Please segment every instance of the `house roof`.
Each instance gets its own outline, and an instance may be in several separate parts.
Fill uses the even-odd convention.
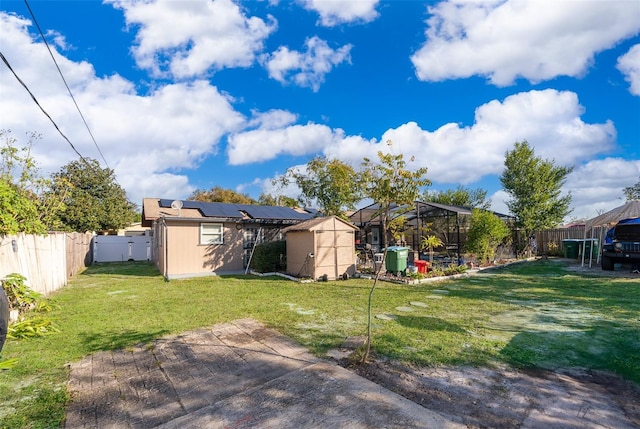
[[[620,206],[615,208],[607,212],[588,220],[585,225],[587,229],[592,227],[610,225],[617,223],[620,220],[640,217],[640,201],[630,201]]]
[[[354,230],[358,229],[356,226],[335,216],[331,216],[327,217],[320,217],[301,222],[297,224],[287,227],[282,230],[283,233],[301,231],[314,231],[322,229],[326,229],[325,224],[331,223],[331,227],[327,229],[334,229],[333,224],[334,221],[340,222],[342,225]]]
[[[263,223],[292,224],[313,218],[317,215],[317,210],[308,209],[272,206],[211,202],[189,201],[179,200],[181,208],[173,208],[172,203],[177,200],[152,198],[144,198],[143,203],[143,224],[151,225],[154,220],[163,217],[167,219],[205,219],[221,221]]]

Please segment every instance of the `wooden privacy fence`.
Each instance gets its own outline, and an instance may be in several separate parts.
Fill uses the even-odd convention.
[[[585,226],[575,226],[577,227],[561,228],[539,231],[536,233],[537,251],[542,254],[547,254],[562,253],[562,244],[563,240],[577,239],[582,240],[585,238]],[[587,230],[587,234],[586,238],[594,238],[599,240],[599,245],[601,246],[607,227],[595,227],[595,228]]]
[[[46,235],[30,235],[19,233],[21,234],[0,236],[0,279],[12,273],[19,273],[27,279],[27,284],[32,290],[46,295],[65,286],[68,278],[76,274],[81,270],[91,264],[91,240],[94,234],[88,233],[50,233]]]

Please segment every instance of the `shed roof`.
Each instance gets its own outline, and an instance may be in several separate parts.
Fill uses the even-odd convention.
[[[316,231],[322,229],[333,229],[334,220],[339,222],[350,229],[357,230],[358,228],[352,224],[342,219],[335,216],[329,216],[327,217],[320,217],[301,222],[297,224],[287,227],[282,230],[283,233],[298,231]],[[331,224],[330,228],[325,227],[326,224]]]

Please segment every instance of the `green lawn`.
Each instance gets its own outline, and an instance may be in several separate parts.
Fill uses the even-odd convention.
[[[212,277],[165,282],[152,265],[141,263],[96,264],[73,279],[68,286],[50,298],[56,309],[48,315],[62,332],[47,337],[20,341],[8,341],[2,353],[2,359],[18,358],[17,367],[0,373],[0,428],[50,428],[62,425],[67,397],[65,386],[68,375],[67,364],[96,351],[116,349],[150,341],[155,338],[239,318],[252,317],[290,336],[321,356],[329,349],[339,346],[347,336],[365,335],[367,298],[372,281],[363,279],[333,282],[300,284],[279,278],[235,277]],[[611,371],[640,384],[640,280],[581,276],[566,270],[561,259],[523,263],[466,278],[419,285],[380,284],[374,295],[374,315],[385,314],[397,316],[392,320],[374,319],[373,349],[376,354],[422,365],[453,365],[466,364],[488,366],[501,362],[521,367],[563,368],[582,367]]]

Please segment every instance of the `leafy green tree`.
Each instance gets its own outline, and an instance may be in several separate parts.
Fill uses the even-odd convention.
[[[626,201],[636,201],[640,200],[640,179],[635,185],[627,187],[624,188],[623,192],[626,199]]]
[[[362,164],[363,169],[362,176],[359,180],[362,188],[364,197],[371,199],[378,207],[378,214],[385,239],[385,243],[389,243],[394,234],[388,228],[393,209],[400,206],[413,204],[420,194],[420,188],[429,185],[430,181],[426,178],[427,168],[421,168],[414,171],[409,170],[402,154],[396,155],[378,152],[379,164],[365,158]]]
[[[2,143],[0,150],[0,234],[15,234],[19,232],[30,234],[42,234],[47,232],[47,227],[41,218],[48,213],[43,207],[37,192],[47,183],[39,175],[35,162],[31,154],[31,148],[34,140],[38,138],[37,134],[30,132],[28,144],[20,149],[17,141],[11,134],[10,130],[0,130],[0,139]]]
[[[325,216],[334,215],[346,219],[346,210],[355,209],[355,204],[361,200],[361,194],[359,188],[356,184],[359,178],[354,169],[349,165],[336,159],[330,160],[324,157],[316,157],[307,163],[305,171],[293,168],[288,170],[282,179],[282,184],[286,185],[292,181],[300,188],[301,194],[299,200],[304,205],[310,206],[316,203]]]
[[[566,180],[567,175],[573,171],[573,167],[560,167],[555,165],[554,161],[544,160],[535,156],[534,151],[527,141],[516,142],[513,149],[506,152],[503,172],[500,179],[504,189],[511,198],[505,203],[515,218],[515,226],[522,229],[527,238],[535,231],[552,228],[559,224],[570,213],[571,193],[562,196],[562,187]]]
[[[73,161],[62,167],[60,171],[53,174],[51,192],[64,200],[64,209],[59,212],[58,217],[64,229],[68,231],[106,231],[120,229],[130,224],[136,216],[135,205],[128,201],[125,191],[116,181],[113,170],[106,168],[101,168],[97,160],[91,159],[82,159],[77,161]]]
[[[11,183],[4,179],[0,179],[0,235],[16,234],[22,232],[29,234],[43,234],[47,232],[47,228],[40,220],[37,204],[37,200],[30,198],[21,190]]]
[[[490,202],[486,200],[487,191],[481,188],[473,189],[459,186],[455,189],[449,189],[442,191],[425,191],[423,199],[428,202],[474,208],[489,209],[490,205]]]
[[[378,154],[379,162],[376,163],[365,157],[362,165],[362,175],[359,181],[365,197],[371,199],[378,207],[378,214],[385,239],[385,243],[389,243],[393,233],[389,228],[393,208],[405,205],[413,204],[420,194],[420,188],[429,185],[430,181],[426,178],[427,168],[420,168],[416,170],[409,170],[402,154],[396,155],[379,151]],[[377,272],[369,294],[368,307],[367,339],[361,360],[362,364],[368,359],[371,345],[371,326],[372,300],[382,267]],[[384,258],[386,259],[387,249],[385,245]],[[387,144],[391,146],[392,142],[388,140]]]
[[[240,204],[256,204],[256,201],[246,194],[239,193],[230,189],[225,189],[219,186],[215,186],[209,190],[202,190],[198,189],[191,194],[188,198],[188,200],[205,202],[214,202]]]
[[[404,233],[408,230],[408,222],[406,216],[403,215],[405,214],[401,214],[388,221],[388,230],[390,234],[393,238],[395,242],[401,244],[403,237]]]
[[[475,253],[481,262],[485,262],[492,261],[495,257],[498,246],[503,243],[510,234],[510,230],[503,220],[490,211],[479,209],[473,209],[471,219],[466,246],[468,251]]]

